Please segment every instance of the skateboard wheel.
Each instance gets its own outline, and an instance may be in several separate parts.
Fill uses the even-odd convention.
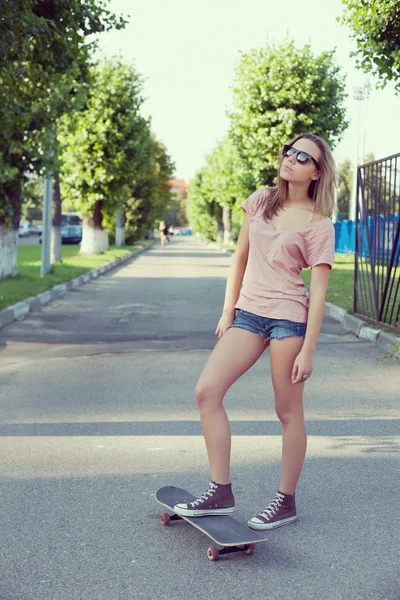
[[[218,548],[214,547],[209,547],[207,553],[208,559],[212,561],[215,561],[219,559],[219,552]]]
[[[250,555],[254,553],[256,549],[256,545],[254,544],[248,544],[246,545],[244,550],[245,554]]]
[[[162,513],[160,516],[160,521],[163,526],[168,525],[170,522],[170,518],[169,514],[165,513]]]

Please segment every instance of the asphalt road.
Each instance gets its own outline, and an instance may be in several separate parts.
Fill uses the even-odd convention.
[[[307,384],[305,405],[309,438],[307,459],[297,492],[298,522],[268,533],[268,542],[259,546],[254,555],[232,554],[214,563],[207,560],[208,538],[182,521],[162,528],[157,517],[162,510],[153,500],[156,488],[172,484],[200,494],[209,482],[206,454],[192,388],[216,340],[214,332],[221,311],[229,257],[188,238],[177,238],[163,250],[158,244],[132,261],[0,331],[0,517],[1,521],[0,600],[117,600],[190,599],[381,600],[400,600],[399,458],[400,454],[400,367],[369,342],[360,341],[331,320],[325,321],[318,345],[313,376]],[[244,522],[263,508],[276,492],[280,474],[280,425],[274,413],[268,353],[227,393],[226,406],[233,426],[232,474],[237,506],[236,517]]]

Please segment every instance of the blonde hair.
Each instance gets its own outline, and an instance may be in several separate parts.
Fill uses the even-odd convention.
[[[294,145],[296,141],[303,138],[311,140],[318,146],[321,151],[321,155],[318,161],[321,173],[320,178],[311,182],[308,191],[309,198],[313,201],[315,206],[314,211],[330,218],[336,209],[336,167],[331,150],[327,142],[322,138],[312,134],[305,133],[297,136],[287,144]],[[284,204],[288,197],[288,193],[289,183],[280,177],[280,170],[283,159],[282,151],[279,158],[277,181],[277,185],[268,189],[268,197],[263,214],[264,219],[268,220],[272,218]]]

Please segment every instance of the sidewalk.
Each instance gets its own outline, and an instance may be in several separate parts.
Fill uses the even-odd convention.
[[[335,320],[326,317],[317,347],[314,374],[306,386],[305,405],[309,441],[307,458],[297,493],[298,523],[271,532],[253,556],[229,555],[214,564],[207,560],[208,538],[181,521],[162,528],[158,518],[160,508],[152,498],[157,487],[173,485],[202,493],[209,482],[206,453],[193,394],[194,385],[216,341],[214,331],[221,311],[229,256],[188,239],[176,240],[164,250],[156,245],[135,260],[68,294],[0,331],[0,453],[0,517],[2,524],[0,598],[39,600],[154,600],[186,600],[190,598],[284,600],[398,600],[400,595],[400,521],[398,517],[400,434],[399,406],[400,366],[392,359],[379,360],[383,351],[369,342],[355,337]],[[274,412],[268,352],[229,390],[225,403],[232,425],[232,478],[237,504],[236,518],[244,522],[265,506],[278,487],[280,472],[280,425]]]

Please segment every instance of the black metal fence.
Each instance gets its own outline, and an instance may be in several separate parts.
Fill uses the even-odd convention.
[[[383,323],[400,330],[400,153],[392,156],[360,166],[358,171],[355,256],[354,299],[354,312],[374,322]]]

